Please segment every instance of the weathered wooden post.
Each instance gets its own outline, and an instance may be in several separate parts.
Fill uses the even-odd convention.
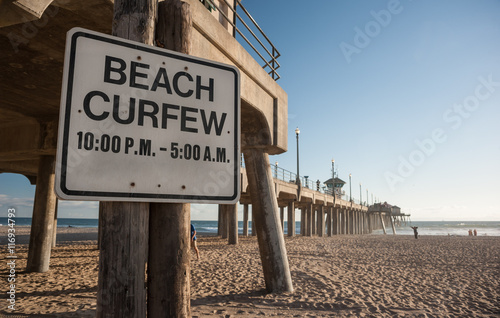
[[[97,317],[144,317],[146,310],[145,265],[147,260],[148,244],[149,203],[105,202],[101,202],[103,210],[100,227],[102,228],[99,263],[99,268],[97,302]]]
[[[190,317],[190,247],[191,241],[190,218],[190,204],[180,203],[150,203],[150,242],[148,264],[148,302],[147,307],[148,317]],[[156,42],[165,48],[187,54],[190,53],[192,22],[189,4],[178,0],[168,0],[158,4],[158,22],[156,30]]]
[[[295,215],[295,210],[294,201],[289,201],[287,209],[288,215],[287,221],[289,222],[287,223],[288,229],[288,236],[293,237],[291,236],[295,236],[295,228],[296,224]]]
[[[147,317],[190,317],[190,232],[190,204],[174,203],[150,203],[149,239],[149,250],[147,278]]]
[[[146,313],[145,267],[148,251],[149,203],[111,202],[101,201],[102,217],[100,221],[101,233],[97,306],[97,317],[144,317]],[[114,0],[114,14],[112,28],[112,35],[143,43],[153,45],[157,5],[157,0]]]
[[[54,191],[54,156],[40,156],[38,170],[31,229],[27,265],[26,272],[45,272],[49,270],[50,257],[53,239],[54,224],[54,220],[56,204],[56,197]]]
[[[247,148],[243,150],[245,160],[249,186],[253,207],[253,220],[255,224],[266,286],[267,292],[292,292],[293,288],[285,244],[278,213],[278,207],[268,155],[258,148]]]

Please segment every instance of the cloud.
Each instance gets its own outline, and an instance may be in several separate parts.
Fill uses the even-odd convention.
[[[60,200],[58,204],[59,204],[59,208],[82,209],[98,209],[99,205],[99,201],[62,201]]]
[[[28,207],[32,208],[33,206],[33,198],[20,198],[12,197],[8,195],[0,194],[0,206],[19,207]]]

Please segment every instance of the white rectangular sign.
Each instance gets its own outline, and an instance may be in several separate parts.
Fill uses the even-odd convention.
[[[235,67],[75,27],[67,34],[60,116],[56,169],[56,193],[61,199],[119,201],[236,203],[240,197],[240,111],[239,72]]]

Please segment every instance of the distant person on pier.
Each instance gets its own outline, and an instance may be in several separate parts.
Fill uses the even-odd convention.
[[[477,232],[475,228],[473,231],[475,237],[476,235],[477,237]]]
[[[195,228],[192,223],[191,226],[191,245],[194,249],[197,255],[197,259],[199,260],[200,258],[199,251],[197,247],[196,238],[196,232]]]
[[[413,229],[414,233],[415,239],[418,239],[418,232],[417,231],[418,227],[414,226],[416,227],[410,227]]]

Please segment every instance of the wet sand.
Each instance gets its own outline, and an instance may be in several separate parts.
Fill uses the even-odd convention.
[[[313,238],[298,237],[285,239],[295,291],[291,294],[266,294],[256,237],[241,237],[238,245],[229,246],[226,241],[216,237],[199,236],[200,262],[192,255],[191,271],[192,317],[250,317],[271,316],[294,317],[395,317],[500,317],[500,237],[467,237],[423,236],[416,240],[411,236],[368,235]],[[17,248],[16,312],[8,311],[5,297],[0,314],[15,314],[21,317],[95,317],[96,307],[98,264],[98,251],[96,247],[97,229],[59,228],[58,246],[52,250],[51,269],[46,273],[24,273],[27,255],[29,228],[17,228]],[[0,271],[4,294],[8,291],[7,275],[6,230],[4,225],[0,230],[0,238],[3,248]]]

